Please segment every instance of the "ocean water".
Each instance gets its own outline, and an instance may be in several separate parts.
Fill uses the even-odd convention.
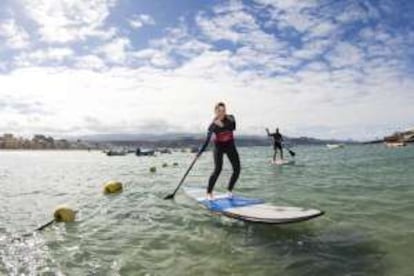
[[[414,146],[390,150],[382,145],[355,145],[332,151],[322,146],[302,146],[294,148],[297,154],[295,165],[280,167],[269,164],[271,153],[269,148],[240,148],[242,173],[235,192],[246,196],[262,198],[274,204],[319,208],[327,212],[324,216],[305,222],[280,226],[249,224],[213,215],[202,209],[180,191],[174,200],[163,200],[164,196],[172,192],[194,156],[189,153],[176,153],[154,157],[137,157],[132,155],[109,158],[100,152],[68,151],[0,151],[0,275],[414,275]],[[51,219],[54,207],[65,202],[78,211],[76,223],[58,223],[34,235],[22,236]],[[211,153],[207,152],[196,165],[187,180],[187,184],[205,186],[212,167]],[[102,194],[102,183],[112,179],[124,182],[124,190],[121,194],[108,196]],[[226,160],[223,172],[216,186],[216,190],[224,190],[230,174],[230,166]],[[179,162],[179,167],[160,167],[165,162]],[[150,166],[157,166],[157,173],[149,173]]]

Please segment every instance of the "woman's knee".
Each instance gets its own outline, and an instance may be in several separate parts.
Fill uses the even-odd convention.
[[[216,174],[220,174],[222,170],[222,167],[221,166],[216,168],[215,167],[214,171]]]
[[[236,175],[240,174],[241,168],[240,164],[235,164],[233,167],[233,174],[238,174]]]
[[[221,173],[222,169],[222,167],[216,167],[213,172],[212,174],[213,176],[217,176]]]

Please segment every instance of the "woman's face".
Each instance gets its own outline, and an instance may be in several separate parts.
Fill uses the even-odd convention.
[[[226,108],[222,106],[218,106],[215,110],[216,117],[220,119],[224,118],[226,114]]]

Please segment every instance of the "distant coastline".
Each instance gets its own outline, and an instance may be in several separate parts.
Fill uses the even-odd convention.
[[[20,137],[13,134],[8,133],[0,136],[0,150],[101,150],[111,148],[135,148],[139,147],[148,148],[157,148],[161,147],[170,148],[179,148],[198,147],[205,139],[203,135],[191,134],[183,134],[153,135],[125,135],[121,134],[101,135],[86,136],[74,138],[60,139],[56,139],[50,136],[39,134],[34,135],[31,139]],[[291,138],[293,137],[284,137],[287,144],[294,145],[324,145],[328,143],[359,143],[354,141],[332,140],[326,140],[307,137]],[[254,136],[242,135],[237,137],[237,144],[242,147],[259,146],[269,146],[272,142],[265,136]]]

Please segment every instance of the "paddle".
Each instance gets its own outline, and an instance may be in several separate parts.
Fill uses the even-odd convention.
[[[282,146],[287,150],[288,150],[289,154],[293,157],[297,154],[296,153],[290,149],[290,148],[283,144]]]
[[[164,198],[165,200],[169,199],[173,199],[175,195],[179,189],[182,184],[194,165],[201,154],[197,154],[193,160],[191,164],[185,173],[178,185],[172,194],[169,195]]]

